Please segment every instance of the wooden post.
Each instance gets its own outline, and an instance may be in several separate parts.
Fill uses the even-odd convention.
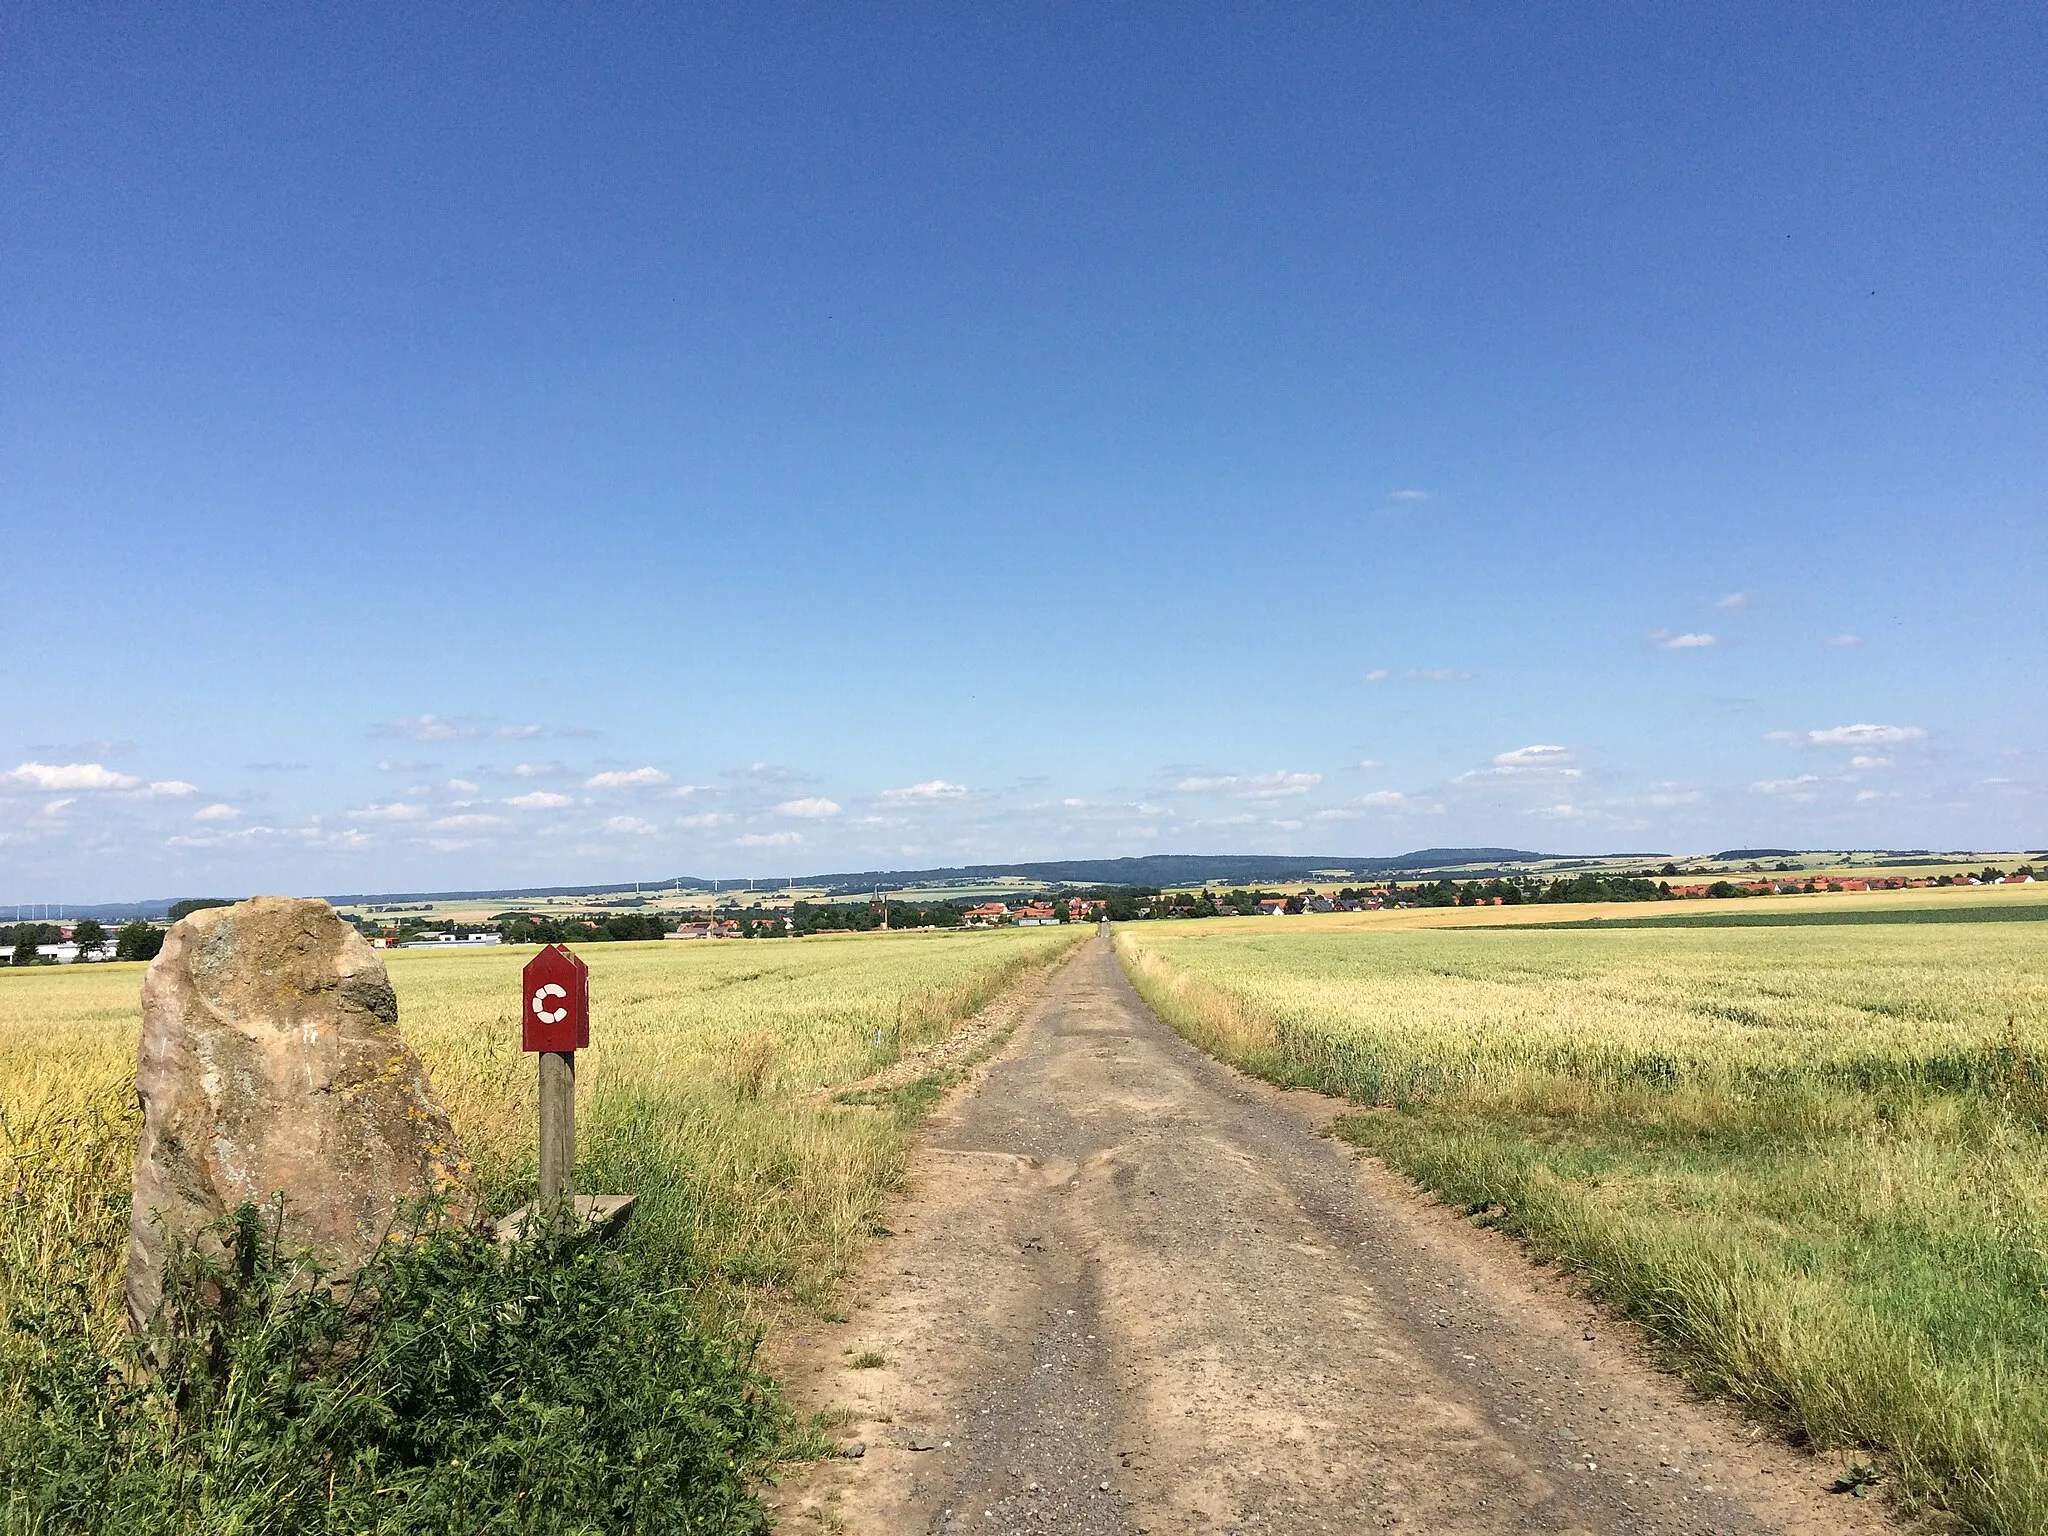
[[[540,1051],[539,1057],[539,1190],[542,1201],[573,1198],[574,1192],[575,1125],[574,1120],[575,1077],[575,1051]]]
[[[631,1195],[576,1195],[575,1190],[575,1055],[578,1048],[590,1046],[588,970],[584,963],[560,944],[542,948],[522,970],[521,1049],[539,1055],[539,1199],[495,1223],[499,1243],[508,1246],[524,1239],[533,1213],[542,1210],[572,1215],[578,1232],[599,1233],[615,1229],[635,1203]]]

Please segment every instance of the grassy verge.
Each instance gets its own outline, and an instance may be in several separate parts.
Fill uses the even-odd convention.
[[[1694,928],[1913,925],[1988,922],[2048,921],[2048,902],[1879,908],[1830,908],[1743,910],[1739,905],[1733,910],[1642,916],[1600,917],[1523,925],[1530,928],[1570,928],[1593,924],[1611,928]]]
[[[1643,1323],[1700,1385],[1774,1414],[1816,1447],[1887,1453],[1903,1500],[1944,1505],[1970,1530],[2048,1532],[2048,966],[2033,923],[1974,922],[1965,928],[1819,925],[1795,928],[1374,931],[1252,921],[1121,932],[1118,949],[1135,984],[1164,1018],[1198,1044],[1269,1078],[1347,1095],[1368,1108],[1341,1121],[1338,1132],[1472,1213],[1580,1271],[1600,1293]]]
[[[594,1044],[579,1072],[579,1184],[641,1196],[624,1242],[591,1248],[544,1242],[511,1254],[447,1230],[392,1251],[351,1308],[309,1299],[292,1255],[261,1250],[224,1288],[233,1303],[183,1357],[189,1369],[132,1385],[118,1291],[136,1123],[132,1082],[140,966],[100,966],[0,975],[0,1514],[8,1531],[607,1530],[722,1532],[763,1528],[751,1480],[805,1442],[752,1362],[757,1319],[771,1306],[816,1304],[855,1255],[902,1170],[908,1127],[944,1084],[897,1092],[888,1104],[834,1103],[832,1095],[943,1039],[992,997],[1066,953],[1077,929],[733,944],[592,946]],[[491,1209],[503,1212],[534,1192],[534,1067],[516,1048],[517,973],[525,952],[391,956],[402,1018],[470,1150]]]

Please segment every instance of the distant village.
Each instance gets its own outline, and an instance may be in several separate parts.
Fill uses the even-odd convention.
[[[1074,923],[1353,913],[1398,909],[1734,898],[2036,883],[2033,866],[1925,876],[1806,875],[1784,869],[1735,880],[1687,881],[1675,864],[1660,870],[1556,877],[1518,876],[1325,889],[1307,885],[1295,890],[1102,888],[1083,894],[1007,900],[915,902],[877,894],[867,900],[620,913],[503,911],[484,918],[433,918],[431,904],[390,904],[346,915],[376,948],[445,950],[510,944],[765,939],[831,933],[1053,926]],[[94,918],[0,924],[0,966],[153,959],[161,945],[166,925],[137,919],[111,931]],[[172,906],[167,923],[224,900],[193,900]]]

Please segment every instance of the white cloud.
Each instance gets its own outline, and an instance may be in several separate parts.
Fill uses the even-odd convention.
[[[1887,798],[1896,798],[1896,792],[1873,790],[1866,789],[1858,792],[1854,799],[1860,804]]]
[[[1368,683],[1376,684],[1387,680],[1391,675],[1389,669],[1383,668],[1375,668],[1367,673],[1364,680]]]
[[[1184,778],[1174,785],[1175,791],[1184,793],[1223,792],[1242,799],[1263,800],[1289,797],[1304,794],[1323,781],[1320,774],[1301,772],[1276,771],[1269,773],[1246,775],[1201,776]]]
[[[1407,680],[1435,684],[1452,683],[1471,679],[1470,673],[1449,669],[1418,669],[1410,668],[1404,675]]]
[[[1526,814],[1552,820],[1564,821],[1598,819],[1602,813],[1568,803],[1559,803],[1544,807],[1530,809]]]
[[[801,819],[822,819],[836,816],[841,813],[841,807],[834,801],[821,797],[804,797],[780,803],[773,808],[776,814]]]
[[[154,781],[148,785],[147,792],[151,798],[170,798],[187,796],[198,793],[197,786],[178,780]]]
[[[737,846],[759,848],[789,847],[803,842],[802,834],[792,831],[779,831],[772,833],[752,833],[744,834],[735,840]]]
[[[687,800],[692,799],[698,794],[711,790],[712,786],[706,785],[684,784],[673,787],[664,793],[669,798]]]
[[[232,806],[225,803],[216,803],[207,806],[194,813],[193,820],[212,823],[226,822],[238,819],[242,813]]]
[[[1395,790],[1379,790],[1355,797],[1341,806],[1329,808],[1316,813],[1312,819],[1319,821],[1346,821],[1360,819],[1370,810],[1410,806],[1412,802],[1408,795]]]
[[[1786,779],[1759,781],[1751,786],[1755,792],[1768,795],[1779,795],[1798,800],[1810,800],[1816,797],[1816,786],[1821,783],[1820,776],[1813,774],[1802,774]]]
[[[963,798],[968,792],[965,786],[938,779],[933,779],[901,788],[882,791],[877,799],[890,803],[927,803]]]
[[[1430,499],[1430,492],[1418,489],[1399,489],[1389,493],[1389,498],[1395,501],[1412,503],[1425,501]]]
[[[655,833],[658,829],[653,823],[626,815],[620,815],[606,819],[602,825],[607,831],[619,834],[643,835]]]
[[[542,726],[529,724],[499,726],[491,732],[492,737],[506,740],[529,739],[541,735],[543,730]]]
[[[444,782],[443,789],[452,793],[477,793],[481,787],[476,783],[462,778],[452,778]]]
[[[737,818],[730,814],[710,812],[679,817],[674,824],[679,828],[692,829],[709,829],[730,823]]]
[[[1857,634],[1845,632],[1831,637],[1825,642],[1828,646],[1839,648],[1853,647],[1863,643],[1863,637]]]
[[[1370,770],[1377,769],[1384,765],[1379,761],[1367,758],[1360,761],[1356,766],[1362,770]]]
[[[135,776],[118,773],[96,763],[46,764],[32,761],[23,763],[1,778],[17,787],[47,791],[129,790],[139,787],[142,781]]]
[[[476,733],[472,728],[455,724],[430,714],[387,722],[375,728],[373,735],[384,737],[394,737],[423,742],[453,740],[472,736]]]
[[[274,846],[282,839],[307,847],[361,848],[375,843],[375,837],[354,828],[325,829],[319,816],[305,824],[292,827],[277,827],[259,824],[237,829],[218,827],[198,832],[171,836],[165,844],[171,847],[205,848]]]
[[[1859,723],[1840,727],[1807,731],[1807,738],[1813,745],[1856,747],[1890,745],[1923,739],[1926,732],[1917,727]]]
[[[756,761],[742,768],[721,770],[722,776],[731,779],[767,784],[795,784],[810,781],[814,776],[784,766],[763,761]]]
[[[597,773],[587,780],[584,787],[596,789],[610,789],[654,785],[667,783],[669,775],[650,765],[630,770],[615,770]]]
[[[1646,804],[1664,808],[1703,803],[1707,800],[1706,794],[1699,789],[1673,782],[1658,782],[1651,785],[1649,791],[1643,798]]]
[[[1477,781],[1525,779],[1539,777],[1559,779],[1579,779],[1584,777],[1583,770],[1575,767],[1526,767],[1510,765],[1471,770],[1454,776],[1452,783],[1471,783]]]
[[[361,820],[403,822],[423,819],[429,814],[426,807],[401,801],[386,803],[374,803],[348,813],[352,820]]]
[[[1747,593],[1738,591],[1724,596],[1716,601],[1713,606],[1720,610],[1731,611],[1743,609],[1749,605],[1750,599]]]
[[[46,803],[43,807],[43,814],[53,817],[60,816],[66,808],[76,803],[75,797],[62,797]]]
[[[1685,633],[1673,635],[1666,631],[1652,631],[1650,638],[1657,648],[1674,651],[1709,648],[1719,644],[1719,637],[1708,633]]]
[[[566,771],[560,763],[518,763],[512,770],[515,775],[522,777],[552,776]]]
[[[1503,767],[1548,767],[1560,764],[1569,759],[1569,749],[1563,746],[1538,744],[1499,753],[1493,759],[1494,764]]]
[[[565,808],[574,804],[573,797],[555,792],[537,790],[505,799],[503,803],[517,808],[529,810],[551,810]]]
[[[477,813],[463,813],[439,818],[430,823],[430,830],[441,831],[460,831],[475,830],[500,826],[504,824],[502,819],[492,815]]]

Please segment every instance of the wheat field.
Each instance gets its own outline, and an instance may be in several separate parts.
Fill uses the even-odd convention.
[[[939,1040],[1005,988],[1064,954],[1083,932],[1073,927],[742,942],[595,944],[580,951],[591,968],[593,1048],[578,1055],[578,1184],[583,1189],[637,1193],[634,1240],[668,1252],[677,1273],[745,1306],[784,1298],[816,1305],[856,1252],[900,1170],[907,1140],[901,1118],[880,1107],[833,1103],[839,1090]],[[0,972],[0,1179],[0,1325],[17,1297],[76,1279],[109,1340],[119,1331],[118,1272],[125,1240],[127,1183],[139,1118],[132,1092],[142,965],[106,964]],[[490,1208],[503,1212],[533,1193],[536,1164],[535,1061],[518,1050],[518,972],[533,951],[510,948],[445,953],[394,951],[387,956],[405,1034],[420,1052],[470,1154]]]
[[[1884,1462],[1891,1489],[1909,1505],[1940,1505],[1970,1530],[2048,1532],[2048,923],[2014,920],[1696,929],[1479,925],[1372,917],[1157,924],[1120,930],[1118,949],[1133,982],[1168,1022],[1211,1051],[1270,1078],[1344,1094],[1362,1105],[1338,1130],[1464,1210],[1568,1264],[1649,1328],[1698,1384],[1772,1415],[1813,1444]]]

